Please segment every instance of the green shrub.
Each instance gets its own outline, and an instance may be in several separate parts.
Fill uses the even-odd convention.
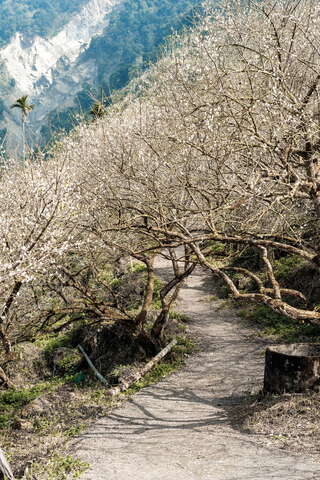
[[[208,250],[209,250],[209,254],[217,255],[221,255],[225,253],[226,251],[226,245],[223,243],[216,241],[218,242],[213,242],[213,243],[209,245]]]
[[[15,390],[9,390],[0,392],[0,428],[5,428],[14,422],[16,413],[24,406],[34,400],[49,388],[47,383],[43,383],[36,386],[27,389]]]
[[[76,373],[79,367],[79,365],[82,359],[81,354],[76,350],[72,351],[70,350],[63,354],[62,358],[55,362],[55,365],[58,369],[60,375],[72,375]]]
[[[278,280],[282,280],[284,281],[289,278],[291,274],[301,267],[304,262],[302,258],[296,255],[290,255],[279,258],[279,259],[274,261],[274,269],[275,275]]]
[[[130,271],[133,273],[137,273],[146,272],[147,270],[147,268],[145,264],[141,262],[134,262],[131,264]]]
[[[42,348],[45,353],[47,357],[50,357],[54,350],[60,347],[68,347],[72,346],[72,337],[75,332],[71,331],[64,334],[57,335],[51,336],[53,335],[44,335],[35,343]]]

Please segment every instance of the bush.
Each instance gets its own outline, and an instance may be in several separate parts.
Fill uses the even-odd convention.
[[[301,267],[304,262],[302,258],[296,255],[287,255],[289,256],[284,256],[279,259],[274,261],[274,270],[276,277],[279,281],[284,281],[288,279],[291,275]]]

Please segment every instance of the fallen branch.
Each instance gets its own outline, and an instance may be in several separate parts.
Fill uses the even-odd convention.
[[[126,390],[134,383],[142,378],[146,373],[152,369],[154,365],[160,361],[166,354],[170,352],[173,347],[177,344],[177,340],[174,339],[138,372],[132,374],[122,381],[122,383],[115,387],[108,390],[106,395],[114,396]]]
[[[1,471],[3,475],[5,480],[14,480],[14,477],[10,466],[8,462],[2,449],[0,449],[0,471]]]
[[[106,379],[106,378],[102,376],[102,374],[98,371],[81,345],[77,345],[79,350],[83,355],[89,366],[94,373],[95,375],[101,382],[109,387],[109,383]]]

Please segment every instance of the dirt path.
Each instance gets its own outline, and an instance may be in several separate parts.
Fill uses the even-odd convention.
[[[161,383],[143,390],[109,416],[95,423],[78,441],[77,455],[91,464],[91,469],[80,478],[84,480],[266,480],[270,479],[293,480],[306,480],[320,478],[320,464],[313,463],[311,459],[294,456],[280,450],[259,446],[259,437],[242,433],[231,427],[228,412],[241,396],[259,385],[263,375],[263,345],[251,341],[247,332],[237,324],[237,320],[232,311],[218,308],[221,302],[208,302],[209,291],[207,276],[200,271],[192,276],[181,292],[179,309],[191,318],[190,328],[201,344],[201,352],[189,359],[186,367],[178,373],[171,376]],[[167,266],[162,259],[157,267],[160,275],[168,275]]]

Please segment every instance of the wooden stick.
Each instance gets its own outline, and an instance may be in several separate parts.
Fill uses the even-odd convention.
[[[78,348],[83,355],[87,362],[89,366],[92,370],[97,378],[104,384],[109,387],[110,385],[106,378],[102,376],[102,374],[98,371],[81,345],[78,345]]]
[[[8,462],[2,449],[0,449],[0,471],[3,473],[4,477],[5,480],[7,479],[10,480],[14,480],[14,477],[10,466]]]
[[[174,339],[138,372],[131,375],[125,380],[117,386],[108,390],[106,395],[114,396],[126,390],[134,383],[144,376],[147,372],[151,370],[155,364],[161,360],[177,343],[177,339]]]

